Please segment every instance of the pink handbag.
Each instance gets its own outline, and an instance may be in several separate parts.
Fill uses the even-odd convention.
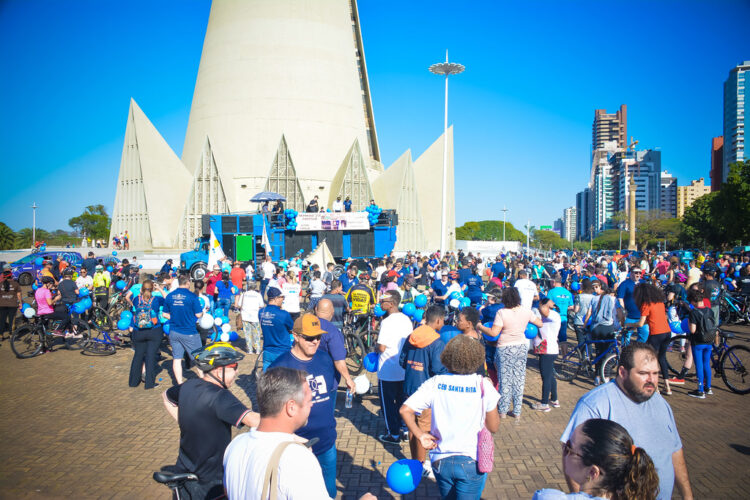
[[[483,377],[480,375],[481,401],[481,410],[482,420],[481,429],[478,433],[477,438],[477,468],[480,473],[485,473],[492,472],[494,463],[494,441],[492,435],[485,426],[485,411],[483,402],[484,396]]]

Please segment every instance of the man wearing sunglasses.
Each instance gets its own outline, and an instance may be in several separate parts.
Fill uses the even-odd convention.
[[[631,326],[636,327],[640,321],[641,312],[635,302],[633,294],[636,284],[641,281],[642,273],[641,269],[637,267],[633,267],[630,271],[630,276],[619,285],[617,289],[617,297],[621,308],[625,310],[626,314],[626,318],[624,324],[625,327]],[[648,339],[649,333],[649,328],[647,324],[638,328],[638,341],[644,342]]]
[[[319,438],[311,447],[322,469],[326,488],[332,498],[336,498],[336,425],[334,414],[337,386],[333,359],[319,348],[322,336],[328,334],[321,327],[319,318],[310,313],[305,313],[295,320],[292,328],[294,343],[290,351],[282,353],[268,368],[282,367],[305,371],[307,375],[307,382],[312,392],[312,408],[306,424],[297,430],[296,434],[307,439]]]

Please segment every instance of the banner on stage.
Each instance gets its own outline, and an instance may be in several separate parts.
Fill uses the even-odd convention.
[[[370,226],[367,212],[319,212],[317,213],[299,213],[296,218],[297,225],[296,230],[301,231],[369,230]]]

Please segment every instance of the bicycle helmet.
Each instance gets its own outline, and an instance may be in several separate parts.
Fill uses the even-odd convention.
[[[370,278],[369,274],[365,273],[361,273],[363,274],[360,274],[359,279],[364,280],[369,280]]]
[[[238,351],[230,344],[226,342],[214,342],[202,348],[195,351],[191,354],[196,362],[199,369],[205,372],[221,367],[233,364],[238,362],[244,358],[244,354]]]
[[[458,280],[459,278],[459,273],[456,271],[451,271],[449,274],[449,278],[452,280]]]
[[[41,281],[43,285],[52,283],[52,284],[56,281],[51,277],[47,276],[43,276],[45,277],[42,277]]]

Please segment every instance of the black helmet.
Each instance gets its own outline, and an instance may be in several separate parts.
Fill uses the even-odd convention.
[[[191,353],[198,366],[202,371],[207,372],[219,367],[230,365],[238,362],[244,358],[244,354],[235,349],[232,345],[226,342],[214,342]]]
[[[47,276],[43,276],[41,280],[41,281],[43,285],[46,284],[53,283],[56,281],[51,277]]]

